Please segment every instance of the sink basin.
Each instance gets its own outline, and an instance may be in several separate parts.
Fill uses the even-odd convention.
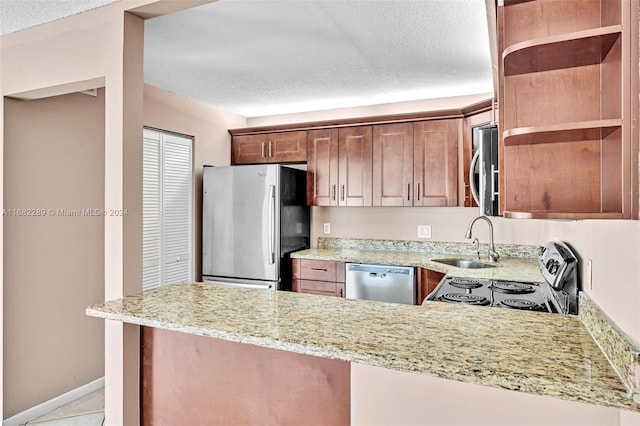
[[[491,264],[484,263],[473,260],[456,259],[450,258],[452,259],[433,259],[432,261],[441,263],[462,268],[474,269],[487,268],[492,268],[496,266]]]

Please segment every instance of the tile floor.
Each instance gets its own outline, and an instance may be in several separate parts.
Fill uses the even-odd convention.
[[[104,387],[83,397],[62,406],[44,415],[25,423],[25,425],[44,426],[102,426],[104,423]]]

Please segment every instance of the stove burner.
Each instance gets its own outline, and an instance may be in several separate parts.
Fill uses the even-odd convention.
[[[479,281],[471,279],[458,278],[454,278],[448,283],[451,285],[457,288],[470,289],[482,287],[482,285]]]
[[[493,281],[489,287],[491,289],[498,292],[509,294],[524,294],[533,293],[536,291],[536,287],[533,285],[524,283],[503,281]]]
[[[498,304],[498,306],[513,309],[525,310],[536,311],[547,311],[542,306],[534,302],[528,300],[520,299],[506,299]]]
[[[437,300],[450,303],[459,303],[473,305],[488,305],[490,302],[486,298],[472,294],[462,293],[448,293],[439,297]]]

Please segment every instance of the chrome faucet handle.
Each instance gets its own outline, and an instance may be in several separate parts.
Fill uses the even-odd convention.
[[[488,255],[490,263],[491,262],[498,262],[500,256],[498,252],[495,249],[489,248]]]
[[[472,244],[476,244],[477,259],[480,260],[480,253],[479,242],[478,238],[474,238],[472,242]]]

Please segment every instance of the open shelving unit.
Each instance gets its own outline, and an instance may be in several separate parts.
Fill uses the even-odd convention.
[[[587,0],[521,1],[506,1],[502,11],[500,42],[502,57],[500,77],[500,107],[502,175],[502,209],[504,217],[519,218],[571,219],[611,219],[634,218],[638,211],[632,207],[632,157],[634,153],[629,133],[630,105],[629,54],[629,37],[630,7],[626,0]]]

